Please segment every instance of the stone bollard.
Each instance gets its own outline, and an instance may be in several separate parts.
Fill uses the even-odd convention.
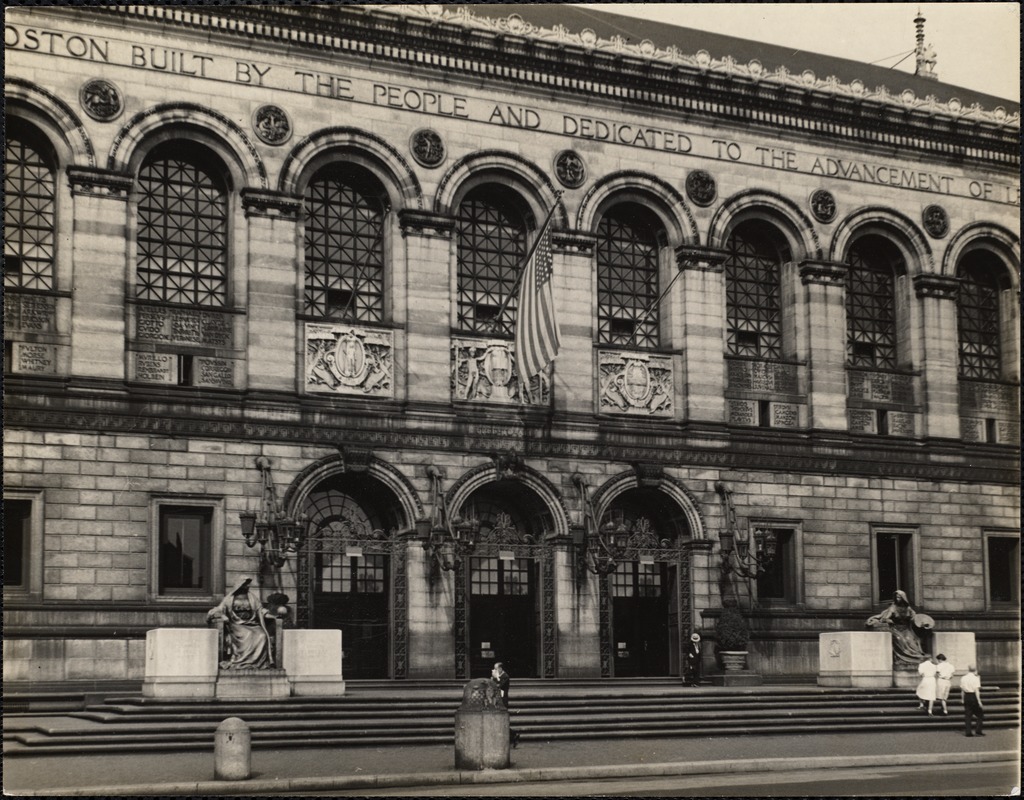
[[[455,714],[455,769],[504,769],[509,767],[510,760],[509,753],[510,738],[509,715],[500,696],[500,691],[492,679],[473,679],[465,686],[462,704]]]
[[[250,778],[251,770],[251,734],[248,726],[241,718],[231,717],[226,719],[217,727],[215,735],[215,780],[246,780]]]

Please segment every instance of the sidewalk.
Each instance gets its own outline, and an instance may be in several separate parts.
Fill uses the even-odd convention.
[[[1019,763],[1020,745],[1017,729],[992,730],[985,738],[966,739],[961,733],[948,730],[908,734],[846,733],[811,736],[760,736],[660,739],[614,739],[526,742],[513,752],[511,769],[474,772],[455,772],[452,745],[438,745],[324,749],[320,748],[252,749],[252,779],[239,782],[214,781],[213,742],[208,752],[133,755],[21,756],[4,759],[4,793],[22,795],[231,795],[280,794],[390,786],[405,787],[617,777],[750,772],[907,764],[921,765],[1010,761]]]

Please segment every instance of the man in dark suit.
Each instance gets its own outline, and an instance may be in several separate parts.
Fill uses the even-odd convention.
[[[702,667],[701,638],[698,633],[693,633],[685,649],[686,666],[688,682],[690,686],[698,686],[702,679]]]
[[[511,713],[509,706],[509,697],[510,677],[509,673],[505,670],[502,662],[496,662],[492,670],[491,677],[498,686],[501,697],[506,709]],[[519,739],[519,735],[516,731],[512,730],[510,725],[510,740],[513,750],[517,747]]]

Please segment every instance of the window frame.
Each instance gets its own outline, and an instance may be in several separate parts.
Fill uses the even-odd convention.
[[[23,564],[23,583],[15,587],[4,581],[3,592],[4,600],[41,600],[43,593],[44,563],[45,558],[44,545],[44,507],[45,499],[44,490],[39,490],[4,487],[4,500],[27,501],[32,505],[28,516],[30,526],[26,544],[28,549],[27,565]]]
[[[7,119],[7,140],[5,144],[5,166],[6,162],[6,149],[12,140],[22,141],[27,145],[32,137],[38,136],[44,146],[31,148],[46,165],[49,171],[52,192],[49,197],[51,208],[49,226],[30,230],[46,230],[49,234],[49,268],[44,278],[50,285],[41,287],[25,287],[23,279],[23,274],[19,269],[17,285],[6,286],[7,276],[5,272],[4,288],[8,291],[24,291],[36,293],[51,293],[58,290],[61,284],[60,275],[60,243],[66,234],[61,225],[62,218],[61,197],[64,187],[62,176],[62,157],[46,128],[41,127],[33,120],[9,111]],[[5,206],[7,183],[10,173],[5,169]],[[14,239],[19,245],[24,244],[19,236]],[[5,223],[5,240],[12,240],[7,235]],[[17,231],[27,230],[19,227]]]
[[[869,233],[849,243],[844,260],[847,267],[844,294],[844,303],[846,323],[844,364],[851,368],[878,371],[896,371],[902,369],[905,358],[905,328],[900,300],[901,276],[906,271],[906,262],[901,250],[892,239],[881,233]],[[885,331],[879,330],[880,305],[874,297],[870,317],[854,314],[851,307],[854,286],[858,275],[870,275],[874,281],[884,277],[890,284],[891,294],[889,300],[891,317],[890,324]],[[883,336],[889,340],[884,343],[889,355],[880,354],[877,341],[855,340],[854,333],[871,333],[873,340]],[[871,346],[871,364],[862,363],[867,354],[855,352],[858,345]],[[862,250],[877,258],[866,258]],[[854,330],[854,321],[860,326]],[[854,263],[854,255],[859,263]]]
[[[769,529],[781,532],[789,532],[791,545],[785,555],[786,563],[783,579],[784,596],[780,598],[761,598],[757,578],[751,581],[752,592],[759,605],[765,607],[796,607],[805,605],[803,557],[803,534],[802,521],[783,519],[755,518],[748,520],[747,540],[753,542],[753,534],[756,529]],[[780,557],[777,551],[776,559]]]
[[[878,541],[880,535],[909,535],[911,552],[910,579],[913,585],[908,588],[902,588],[908,595],[912,605],[921,603],[921,555],[920,532],[917,527],[878,524],[871,526],[870,544],[871,548],[871,571],[872,577],[871,590],[872,606],[888,606],[892,601],[892,595],[885,597],[880,597],[881,587],[881,581],[879,569],[879,552]]]
[[[222,496],[204,495],[159,495],[150,498],[150,545],[149,596],[152,601],[163,603],[206,601],[214,601],[222,598],[225,591],[224,562],[225,522],[225,501]],[[162,511],[163,507],[193,507],[197,509],[208,509],[212,511],[210,525],[210,584],[207,590],[179,591],[169,594],[160,592],[160,554]]]
[[[1021,544],[1020,530],[1011,529],[984,529],[982,533],[983,567],[984,578],[983,583],[985,609],[993,611],[1019,610],[1021,590],[1020,582],[1021,578],[1020,550]],[[991,569],[989,549],[990,539],[1016,539],[1017,557],[1012,563],[1016,574],[1011,576],[1010,582],[1012,597],[1010,601],[993,601],[991,597]]]
[[[984,250],[977,250],[964,254],[957,264],[956,275],[960,282],[956,303],[956,318],[957,374],[960,379],[996,382],[1005,380],[1006,344],[1003,340],[1005,329],[1003,294],[1006,290],[1001,262],[996,255]],[[965,314],[965,309],[973,309],[977,312],[985,311],[981,303],[966,305],[967,286],[975,286],[990,292],[994,323],[994,343],[965,339],[964,321],[966,316],[976,321],[981,314]],[[969,358],[964,345],[975,345],[978,349],[973,355],[975,363],[965,366],[965,360]],[[967,374],[970,369],[976,372],[990,372],[994,374]],[[970,333],[980,334],[976,326]],[[985,365],[984,361],[994,361],[994,365]],[[983,352],[987,349],[994,349],[994,352]],[[979,276],[986,280],[978,280]]]
[[[724,353],[726,357],[752,359],[762,361],[782,361],[786,354],[786,323],[787,313],[783,274],[786,266],[792,259],[791,245],[785,235],[773,221],[759,217],[749,217],[735,221],[722,244],[728,255],[723,266],[724,308]],[[746,327],[741,326],[743,309],[765,310],[764,299],[774,299],[777,320],[759,317],[749,319]],[[730,301],[740,287],[756,284],[762,288],[757,291],[759,298],[757,303],[744,304]],[[767,281],[762,274],[756,278],[749,277],[756,271],[750,261],[763,262],[773,261],[767,252],[771,249],[775,251],[773,264],[775,271],[774,281]],[[742,346],[739,341],[740,335],[746,335],[748,343]],[[744,350],[752,346],[756,349],[755,354]],[[737,238],[743,247],[736,245]]]

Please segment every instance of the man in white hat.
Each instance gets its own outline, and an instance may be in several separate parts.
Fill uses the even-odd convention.
[[[685,649],[686,666],[689,685],[694,687],[699,685],[702,679],[702,653],[701,638],[699,634],[694,631]]]

